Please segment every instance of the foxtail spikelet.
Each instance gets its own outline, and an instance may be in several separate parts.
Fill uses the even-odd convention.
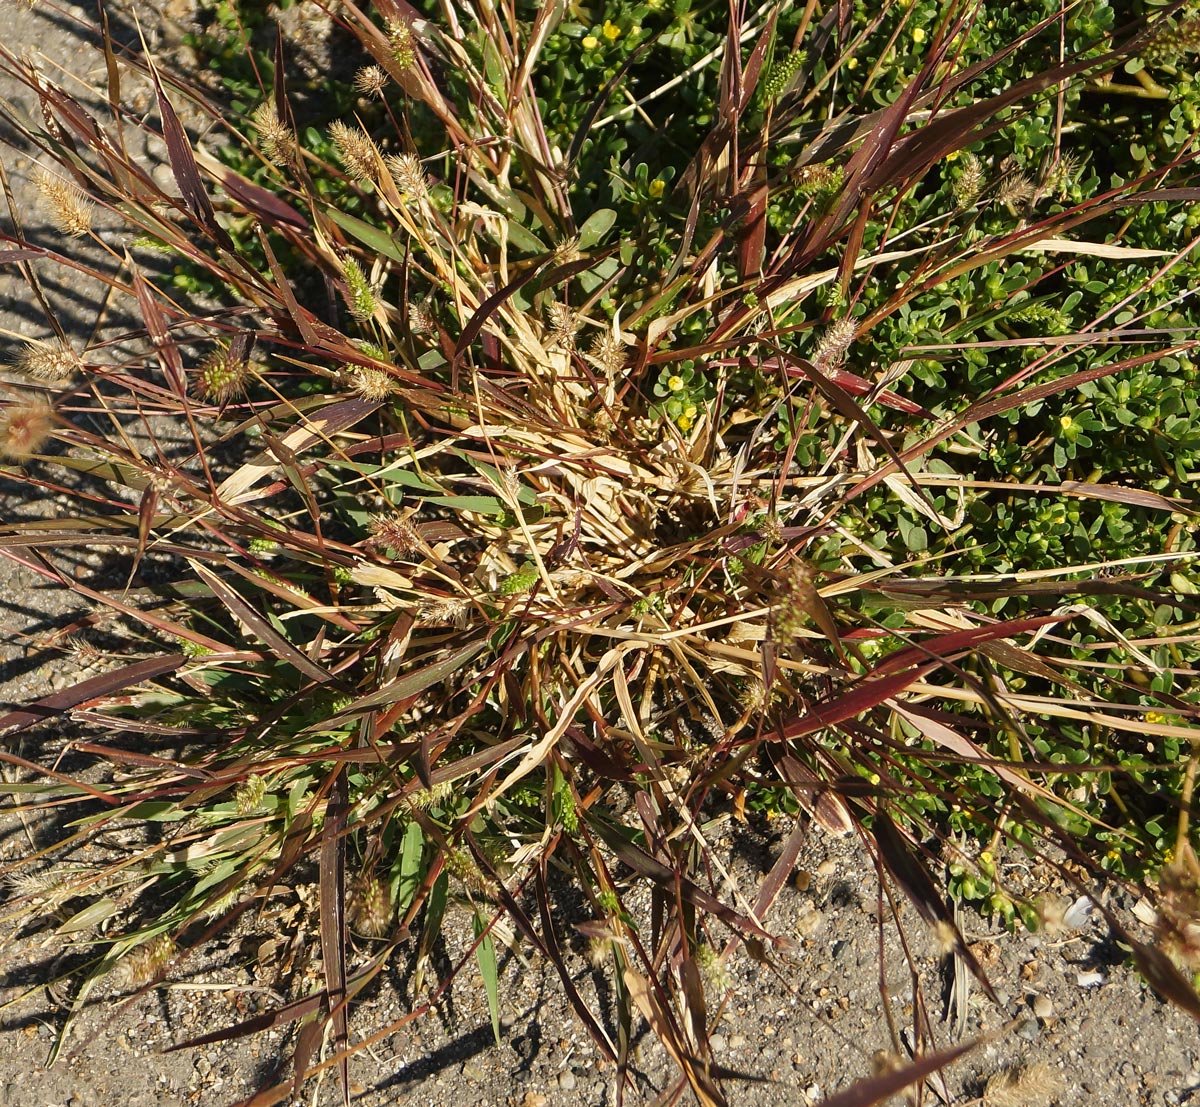
[[[410,519],[398,513],[372,515],[368,524],[371,545],[378,549],[388,549],[401,556],[419,551],[422,545],[420,536]]]
[[[49,383],[62,383],[70,380],[81,367],[81,360],[65,342],[60,341],[56,343],[38,342],[29,342],[15,359],[13,364],[15,369],[28,376]]]
[[[232,355],[228,344],[222,342],[199,366],[195,384],[196,390],[200,396],[219,404],[224,404],[244,394],[250,373],[249,362]]]
[[[985,183],[984,167],[978,156],[968,152],[963,156],[961,170],[952,187],[953,196],[959,208],[966,208],[973,204],[983,190]]]
[[[463,850],[450,848],[443,854],[447,871],[465,886],[484,895],[493,896],[498,890],[495,880],[483,871],[469,853]]]
[[[997,186],[994,198],[995,203],[1012,208],[1019,207],[1032,201],[1037,194],[1037,188],[1033,181],[1014,164],[1006,165],[1007,171]]]
[[[467,600],[451,597],[424,601],[417,606],[416,617],[418,624],[422,626],[453,626],[460,629],[466,625],[471,606]]]
[[[81,237],[91,230],[93,204],[81,189],[73,183],[43,169],[36,178],[36,186],[44,204],[59,230],[70,237]]]
[[[408,305],[408,323],[411,334],[415,336],[430,334],[436,329],[436,318],[428,300],[413,300]]]
[[[549,337],[553,345],[569,351],[574,349],[576,335],[581,325],[578,315],[567,305],[558,301],[552,301],[546,309],[546,319]]]
[[[351,888],[349,917],[351,925],[358,933],[371,937],[382,937],[387,931],[392,919],[392,900],[387,886],[378,876],[363,874]]]
[[[589,348],[589,356],[606,376],[611,378],[616,376],[624,366],[625,360],[624,344],[621,338],[608,328],[604,328],[593,340]]]
[[[384,370],[359,366],[350,368],[349,377],[350,388],[362,398],[374,402],[383,402],[398,392],[398,386],[396,380]]]
[[[843,318],[830,323],[817,343],[813,356],[813,363],[818,366],[835,366],[841,363],[854,338],[857,327],[856,322],[851,318]]]
[[[387,73],[377,64],[360,68],[354,78],[354,85],[357,91],[365,96],[379,99],[383,99],[383,91],[388,81]]]
[[[569,235],[557,242],[554,248],[554,260],[556,264],[564,265],[580,259],[583,255],[580,246],[580,240],[578,235]]]
[[[386,167],[399,191],[407,196],[412,202],[419,202],[428,197],[430,184],[419,157],[411,153],[390,155],[385,160]]]
[[[392,59],[400,71],[406,71],[412,67],[416,59],[416,54],[411,31],[407,23],[401,22],[388,24],[388,40]]]
[[[171,938],[164,933],[138,946],[120,958],[112,970],[111,974],[117,986],[123,990],[129,988],[138,988],[153,981],[176,953],[176,946]]]
[[[986,1107],[1048,1107],[1066,1090],[1063,1078],[1056,1070],[1043,1063],[1036,1063],[1020,1069],[1003,1071],[989,1078],[981,1101]]]
[[[281,121],[274,102],[269,100],[261,104],[252,115],[252,123],[258,131],[264,155],[275,165],[284,165],[294,160],[298,150],[298,145],[294,132],[286,124]]]
[[[346,280],[347,290],[345,297],[348,310],[353,317],[361,322],[368,320],[375,314],[378,306],[374,290],[362,268],[355,259],[347,257],[343,262],[343,272]]]
[[[454,791],[452,783],[447,780],[435,784],[429,788],[423,788],[409,794],[404,797],[410,808],[420,810],[427,810],[441,805],[452,796]]]
[[[716,997],[723,997],[733,986],[732,975],[715,950],[707,944],[698,944],[694,950],[695,959],[704,981]]]
[[[329,126],[329,134],[337,149],[348,174],[354,179],[360,181],[375,181],[379,173],[380,155],[375,145],[366,133],[359,128],[350,126],[340,121],[336,121]]]
[[[238,814],[244,817],[256,813],[266,793],[266,776],[261,773],[254,773],[238,784],[235,793],[235,802]]]

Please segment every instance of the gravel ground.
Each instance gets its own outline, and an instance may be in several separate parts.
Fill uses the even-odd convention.
[[[53,938],[54,919],[0,932],[0,1107],[227,1104],[251,1093],[274,1074],[287,1033],[272,1029],[247,1040],[164,1054],[172,1044],[250,1016],[302,992],[317,979],[315,952],[298,938],[315,903],[315,887],[282,889],[259,916],[247,917],[200,962],[184,961],[163,988],[124,1007],[102,988],[88,998],[54,1066],[45,1065],[74,997],[60,973],[86,951]],[[797,943],[790,958],[761,964],[737,954],[713,1044],[717,1061],[745,1077],[727,1082],[730,1102],[738,1107],[815,1104],[907,1050],[915,1012],[925,1008],[941,1047],[956,1039],[942,1019],[942,965],[921,922],[900,911],[914,966],[904,960],[897,924],[879,906],[873,869],[859,844],[812,832],[767,925]],[[1071,1107],[1200,1104],[1200,1036],[1194,1023],[1151,993],[1095,923],[1051,935],[998,935],[979,919],[963,924],[1000,997],[999,1006],[972,991],[962,1028],[967,1038],[983,1032],[986,1042],[921,1093],[923,1103],[1050,1104]],[[377,1040],[350,1062],[355,1102],[370,1107],[409,1101],[440,1107],[596,1107],[615,1102],[616,1073],[602,1063],[562,997],[561,983],[548,967],[508,953],[502,980],[502,1043],[495,1045],[482,982],[469,962],[435,1012]],[[79,661],[61,649],[62,632],[90,614],[71,595],[0,557],[0,700],[13,705],[37,698],[76,679]],[[82,9],[4,7],[6,39],[43,54],[45,68],[96,76],[95,57],[77,32]],[[402,946],[392,969],[367,992],[352,1014],[352,1036],[358,1041],[412,1011],[412,950]],[[770,867],[790,826],[727,826],[717,849],[749,894]],[[637,1034],[625,1104],[651,1103],[672,1086],[672,1065],[643,1025]],[[0,337],[6,345],[47,332],[15,272],[0,269]],[[0,867],[56,840],[65,830],[11,809],[0,813]],[[123,321],[99,316],[97,286],[47,283],[54,305],[82,337]],[[611,980],[572,948],[569,966],[581,992],[614,1035]],[[0,479],[0,525],[56,513],[56,501]],[[187,5],[138,9],[152,41],[173,49]],[[470,923],[450,913],[436,961],[442,971],[462,958]],[[1014,862],[1013,877],[1033,891],[1065,896],[1051,874]],[[332,1068],[304,1088],[306,1104],[341,1102]],[[13,753],[44,758],[60,739],[53,732],[7,744]],[[100,554],[80,555],[71,570],[117,588]],[[2,154],[22,201],[29,200],[29,159]],[[131,843],[82,844],[73,859],[96,864]],[[1024,1070],[1023,1091],[1000,1096],[996,1082]],[[4,84],[0,95],[21,101],[21,91]]]

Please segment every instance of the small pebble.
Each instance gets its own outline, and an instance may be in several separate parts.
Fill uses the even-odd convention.
[[[1033,1013],[1040,1019],[1044,1020],[1048,1018],[1052,1015],[1054,1010],[1052,1001],[1047,997],[1043,995],[1038,995],[1033,998],[1032,1005]]]
[[[743,1047],[747,1044],[747,1038],[741,1034],[734,1034],[729,1041],[730,1048],[735,1049],[739,1049]]]
[[[574,1073],[568,1068],[558,1075],[558,1085],[564,1091],[571,1091],[576,1087],[577,1079]]]
[[[1035,1020],[1026,1020],[1019,1025],[1016,1031],[1016,1035],[1027,1041],[1031,1042],[1037,1039],[1040,1033],[1040,1028],[1038,1024]]]
[[[718,1034],[710,1037],[710,1045],[713,1052],[718,1053],[724,1052],[726,1048],[726,1040],[722,1035]]]

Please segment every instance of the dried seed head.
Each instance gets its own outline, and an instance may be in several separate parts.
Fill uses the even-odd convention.
[[[72,635],[65,640],[64,646],[68,654],[76,665],[82,669],[98,665],[106,659],[107,655],[94,644],[77,635]]]
[[[450,625],[460,629],[466,625],[471,603],[467,601],[455,597],[421,602],[416,609],[416,619],[420,626],[441,626]]]
[[[374,402],[383,402],[398,392],[399,387],[395,379],[384,370],[359,366],[348,367],[351,389],[362,398]]]
[[[374,548],[390,550],[397,556],[406,556],[420,551],[423,544],[419,534],[410,517],[399,513],[375,514],[369,520],[370,543]]]
[[[548,333],[551,344],[568,351],[574,349],[576,336],[581,326],[578,314],[565,304],[555,301],[549,304],[546,310]]]
[[[176,945],[168,935],[159,935],[130,951],[120,958],[112,970],[111,974],[118,988],[123,989],[141,987],[157,978],[160,973],[176,953]]]
[[[623,369],[625,362],[624,341],[609,328],[604,328],[593,340],[589,348],[588,356],[607,377],[613,378]]]
[[[1065,1090],[1064,1080],[1058,1071],[1043,1063],[1036,1063],[1020,1069],[1004,1071],[993,1075],[987,1082],[982,1099],[983,1107],[1047,1107],[1058,1099]]]
[[[985,180],[983,165],[979,158],[971,153],[966,153],[962,160],[961,171],[953,183],[952,190],[955,201],[960,208],[966,208],[973,204],[984,188]]]
[[[418,203],[428,197],[430,187],[429,180],[423,169],[420,158],[413,154],[389,155],[386,160],[386,167],[399,191],[405,194],[410,200]]]
[[[294,132],[280,120],[275,103],[269,100],[259,105],[252,116],[252,123],[258,132],[264,155],[275,165],[284,165],[294,160],[298,151],[298,145]]]
[[[733,986],[732,974],[713,948],[705,943],[695,946],[694,954],[696,962],[705,983],[716,996],[723,997]]]
[[[839,365],[844,359],[846,353],[854,339],[856,330],[856,322],[849,317],[833,321],[825,330],[817,344],[812,359],[815,365],[822,367]]]
[[[748,678],[738,694],[738,703],[744,710],[756,712],[765,712],[769,707],[776,694],[774,692],[768,693],[766,683],[760,678],[756,676]]]
[[[81,360],[66,343],[61,341],[56,343],[36,342],[27,343],[23,351],[18,355],[13,364],[15,369],[29,376],[48,383],[63,383],[70,380],[82,366]]]
[[[43,202],[59,230],[68,236],[78,237],[88,233],[91,229],[93,206],[91,201],[80,188],[73,183],[42,169],[36,178],[36,185]]]
[[[564,238],[557,243],[554,249],[554,260],[556,264],[562,265],[578,260],[583,256],[580,247],[580,241],[578,235],[572,235]]]
[[[588,938],[586,953],[586,958],[591,968],[595,971],[602,971],[607,963],[613,948],[613,942],[608,938],[593,935]]]
[[[53,421],[51,405],[42,397],[31,397],[10,404],[0,415],[0,455],[16,461],[23,461],[40,452],[50,434]]]
[[[934,938],[940,956],[947,956],[957,951],[960,944],[958,934],[953,924],[947,920],[941,919],[934,924],[933,932]]]
[[[369,937],[380,937],[388,931],[392,917],[392,901],[387,885],[378,876],[363,874],[351,888],[349,917],[351,925],[357,932]]]
[[[347,285],[345,297],[349,313],[358,321],[366,321],[374,315],[378,307],[375,293],[367,277],[355,259],[347,257],[343,262],[343,271]]]
[[[354,78],[354,85],[358,92],[365,96],[383,99],[383,92],[389,80],[387,72],[377,65],[371,65],[359,69]]]
[[[40,906],[50,909],[76,893],[76,889],[57,868],[53,866],[39,871],[21,870],[12,873],[3,881],[10,893],[10,900],[20,899],[33,901]]]
[[[410,332],[415,336],[432,333],[436,327],[436,318],[428,300],[419,300],[408,303],[408,320]]]
[[[391,56],[397,67],[402,72],[407,70],[413,66],[416,56],[411,30],[405,22],[398,22],[388,25],[388,39]]]
[[[381,158],[375,145],[366,133],[359,128],[350,126],[340,121],[336,121],[329,126],[330,137],[337,148],[342,161],[348,173],[353,179],[361,181],[374,181],[378,178]]]
[[[1036,197],[1037,189],[1033,181],[1018,169],[1013,168],[1003,176],[996,189],[994,200],[998,204],[1010,207],[1018,207],[1028,203]]]

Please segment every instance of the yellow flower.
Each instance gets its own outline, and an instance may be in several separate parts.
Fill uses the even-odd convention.
[[[1060,426],[1064,432],[1070,431],[1073,425],[1074,421],[1070,415],[1065,414],[1060,417]]]
[[[670,391],[676,392],[682,389],[685,383],[682,377],[673,374],[668,380],[667,384]]]
[[[651,197],[656,199],[661,197],[665,190],[665,181],[661,179],[656,179],[651,181],[648,187],[648,192]]]
[[[582,44],[585,49],[592,50],[596,48],[599,44],[599,40],[593,35],[589,34],[582,39]]]
[[[921,27],[915,27],[912,32],[912,38],[915,43],[919,44],[925,41],[926,37],[926,31]]]
[[[617,25],[606,19],[602,29],[602,34],[611,42],[615,41],[621,34],[621,28]]]
[[[845,68],[848,70],[853,70],[857,68],[859,63],[857,57],[852,57],[847,60]]]

